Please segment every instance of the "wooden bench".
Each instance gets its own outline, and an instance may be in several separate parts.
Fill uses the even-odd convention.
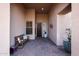
[[[20,36],[16,36],[15,39],[15,46],[18,48],[22,48],[24,45],[28,40],[29,39],[24,39],[23,36],[25,35],[18,35]]]

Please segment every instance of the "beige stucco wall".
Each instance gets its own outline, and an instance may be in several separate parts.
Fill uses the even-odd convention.
[[[34,40],[35,38],[35,9],[26,9],[25,20],[28,21],[32,21],[32,27],[33,25],[32,30],[33,28],[32,33],[32,34],[26,36],[29,36],[30,40]]]
[[[57,14],[65,8],[68,4],[66,3],[60,3],[62,4],[58,4],[52,7],[49,14],[49,37],[56,45],[57,43]],[[53,26],[53,28],[50,28],[50,24],[54,25]]]
[[[10,8],[8,7],[10,7],[9,3],[0,3],[0,55],[9,55],[9,46],[10,32]]]
[[[24,27],[26,26],[25,22],[26,24],[25,19],[24,11],[22,10],[24,10],[22,5],[18,4],[11,4],[10,7],[10,45],[14,45],[15,44],[15,40],[14,37],[22,34],[23,34],[27,33],[25,32],[26,28]]]
[[[60,46],[61,45],[62,47],[63,43],[63,40],[66,40],[67,36],[66,33],[66,29],[69,28],[71,29],[71,20],[72,22],[71,17],[71,12],[68,13],[63,15],[57,15],[57,45]]]
[[[44,31],[46,31],[47,32],[47,36],[48,34],[48,14],[36,14],[36,26],[37,28],[37,23],[42,23],[42,37],[44,37]],[[36,32],[37,32],[37,31],[36,30]],[[36,33],[36,35],[37,35],[37,34]]]
[[[79,43],[79,3],[72,3],[72,13],[71,17],[72,21],[72,48],[71,46],[72,50],[72,55],[79,56],[79,45],[78,47]]]

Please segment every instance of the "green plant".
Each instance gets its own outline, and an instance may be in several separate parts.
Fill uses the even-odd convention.
[[[71,32],[70,28],[68,28],[66,29],[67,37],[68,41],[71,42]]]

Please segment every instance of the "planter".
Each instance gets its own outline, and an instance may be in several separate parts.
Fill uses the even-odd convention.
[[[71,53],[71,42],[67,41],[63,41],[63,43],[65,51]]]

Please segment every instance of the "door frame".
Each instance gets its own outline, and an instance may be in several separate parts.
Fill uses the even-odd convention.
[[[38,37],[37,34],[37,24],[40,23],[41,23],[41,38],[42,36],[42,24],[43,23],[40,22],[36,23],[36,37]]]

